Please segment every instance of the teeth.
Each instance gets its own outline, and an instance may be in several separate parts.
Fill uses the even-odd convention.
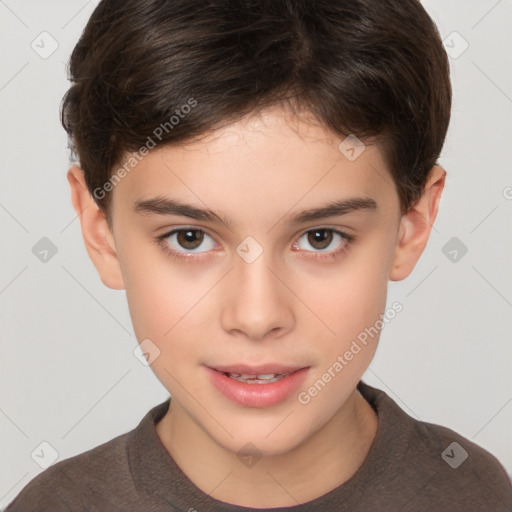
[[[266,384],[278,381],[287,376],[289,374],[262,374],[260,375],[248,374],[226,373],[229,377],[240,382],[251,384]]]

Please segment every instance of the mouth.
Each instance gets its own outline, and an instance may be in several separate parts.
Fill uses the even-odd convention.
[[[239,405],[250,407],[266,407],[280,403],[290,396],[293,391],[304,381],[310,367],[298,366],[287,366],[276,364],[266,364],[257,366],[239,365],[206,367],[212,383],[225,397]]]
[[[289,375],[289,373],[281,374],[274,373],[270,374],[263,374],[259,375],[249,374],[241,374],[235,373],[221,372],[225,375],[237,381],[249,384],[267,384],[271,383],[276,382]]]
[[[267,384],[276,382],[306,367],[295,365],[285,365],[273,363],[268,364],[254,365],[228,365],[211,367],[212,369],[221,373],[232,379],[249,384]]]

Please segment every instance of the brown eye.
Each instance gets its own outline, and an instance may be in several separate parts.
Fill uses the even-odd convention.
[[[293,250],[300,250],[308,258],[314,257],[318,259],[326,258],[333,259],[340,255],[347,250],[351,243],[355,240],[354,236],[333,228],[324,227],[307,230],[293,245]]]
[[[333,239],[332,230],[328,229],[317,229],[308,232],[308,242],[315,248],[320,250],[324,249],[330,245]]]
[[[216,245],[212,237],[203,230],[192,227],[185,227],[176,229],[168,233],[161,235],[156,238],[156,244],[165,254],[181,262],[192,262],[199,261],[207,256]]]
[[[193,250],[198,248],[201,244],[204,238],[204,232],[200,230],[192,229],[184,229],[177,232],[176,240],[181,247],[188,250]]]

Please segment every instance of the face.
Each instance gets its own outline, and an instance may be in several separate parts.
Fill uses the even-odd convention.
[[[361,333],[379,323],[386,309],[387,288],[400,222],[400,205],[394,184],[378,147],[368,145],[353,162],[337,148],[344,139],[305,119],[300,120],[275,107],[217,131],[208,137],[186,146],[153,149],[114,189],[112,201],[113,236],[136,336],[156,358],[150,366],[172,396],[176,414],[186,417],[220,445],[234,453],[250,441],[264,454],[282,454],[298,446],[329,422],[348,399],[374,355],[379,334],[361,342]],[[261,383],[240,381],[223,373],[266,375]],[[337,202],[340,208],[324,209]],[[209,217],[198,210],[213,212]]]

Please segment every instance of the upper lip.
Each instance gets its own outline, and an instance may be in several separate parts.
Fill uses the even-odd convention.
[[[253,375],[283,374],[291,373],[298,370],[305,368],[305,366],[297,365],[289,366],[291,365],[284,365],[276,363],[267,363],[265,364],[253,365],[241,364],[208,366],[211,368],[220,372]]]

